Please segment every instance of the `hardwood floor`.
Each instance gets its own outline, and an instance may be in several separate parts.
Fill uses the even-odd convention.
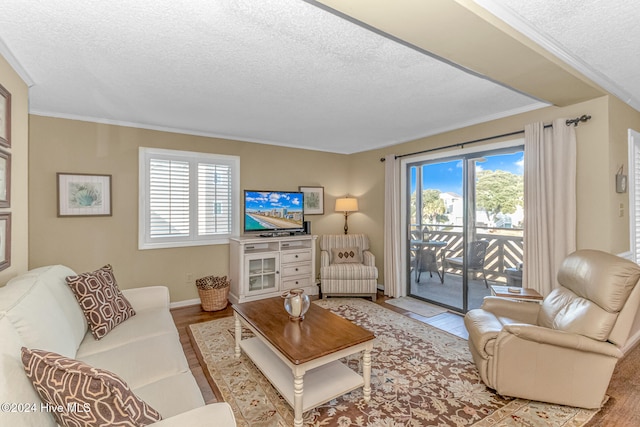
[[[617,364],[607,393],[610,398],[603,408],[587,425],[591,427],[626,426],[640,426],[640,376],[636,373],[640,372],[640,345],[634,348]],[[208,374],[204,371],[199,362],[197,353],[191,343],[187,329],[190,324],[231,316],[233,312],[230,305],[226,309],[215,312],[204,312],[199,305],[175,309],[171,311],[175,323],[180,335],[180,340],[191,369],[199,385],[206,403],[216,402],[221,399],[218,391],[212,389],[207,378]],[[376,303],[386,308],[400,313],[466,339],[467,335],[463,322],[463,317],[457,314],[448,312],[427,318],[385,303],[388,298],[379,294]]]

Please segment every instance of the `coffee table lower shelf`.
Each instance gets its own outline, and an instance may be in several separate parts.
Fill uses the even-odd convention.
[[[302,410],[305,412],[344,394],[363,386],[364,378],[337,360],[306,371],[304,375],[304,390]],[[291,406],[295,408],[294,399],[294,378],[291,368],[286,364],[265,344],[257,337],[240,341],[240,347]]]

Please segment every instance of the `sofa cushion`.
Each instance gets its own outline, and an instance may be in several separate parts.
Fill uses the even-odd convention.
[[[177,341],[180,339],[172,316],[168,309],[146,309],[148,310],[137,311],[135,316],[130,318],[123,324],[113,329],[110,333],[99,340],[95,340],[91,333],[87,332],[84,339],[77,350],[76,358],[82,360],[90,355],[107,351],[117,347],[128,345],[129,343],[160,335],[171,335]]]
[[[93,336],[97,341],[103,337],[116,326],[136,313],[118,287],[111,265],[107,265],[95,271],[67,277],[66,280],[76,297],[84,313]]]
[[[8,318],[0,314],[0,379],[0,403],[17,405],[7,410],[0,410],[0,426],[43,427],[56,427],[56,423],[51,414],[45,411],[40,411],[40,399],[31,382],[25,374],[21,358],[21,348],[25,345],[13,327]]]
[[[92,366],[100,367],[116,374],[126,381],[131,388],[135,389],[159,380],[181,373],[190,371],[188,362],[184,354],[181,343],[175,334],[164,334],[138,340],[100,352],[84,356],[78,355],[78,359]],[[129,326],[125,324],[120,327]]]
[[[205,405],[200,389],[192,373],[190,371],[171,376],[137,388],[132,388],[135,394],[153,407],[158,409],[164,419],[192,410]]]
[[[86,322],[77,302],[65,282],[65,278],[69,273],[74,274],[72,270],[62,266],[50,266],[36,269],[10,280],[5,286],[0,288],[0,309],[11,322],[26,346],[44,349],[58,353],[68,357],[74,357],[77,349],[84,336],[86,329]]]
[[[82,362],[61,356],[55,353],[38,350],[31,350],[22,347],[22,360],[26,373],[44,403],[60,409],[51,412],[61,426],[92,426],[99,425],[132,426],[144,426],[163,419],[157,411],[138,398],[118,376],[110,372],[89,366]]]
[[[332,259],[334,264],[353,263],[362,264],[362,260],[361,253],[360,249],[356,247],[350,248],[334,248],[331,250],[332,254]]]

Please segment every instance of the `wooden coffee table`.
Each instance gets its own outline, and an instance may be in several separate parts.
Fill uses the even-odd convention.
[[[371,393],[371,352],[375,336],[369,331],[312,303],[303,321],[291,321],[284,309],[283,300],[278,297],[233,305],[235,321],[235,356],[239,357],[242,349],[277,390],[294,409],[294,427],[303,426],[303,413],[352,390],[363,387],[364,400],[369,401]],[[363,351],[363,376],[339,362],[340,358]],[[242,340],[242,324],[251,330],[256,336]]]

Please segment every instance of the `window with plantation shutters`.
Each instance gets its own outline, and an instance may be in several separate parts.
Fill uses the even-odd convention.
[[[238,233],[238,205],[239,157],[181,151],[146,148],[140,148],[139,157],[140,168],[139,235],[139,249],[146,249],[227,243],[230,236]]]

